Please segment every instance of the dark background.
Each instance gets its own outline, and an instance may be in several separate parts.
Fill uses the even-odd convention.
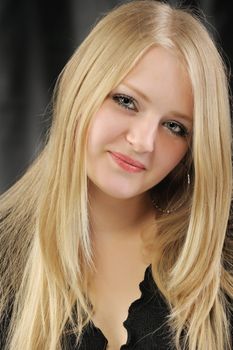
[[[83,1],[75,0],[0,0],[0,194],[8,188],[20,177],[38,153],[41,147],[45,133],[50,124],[49,102],[57,76],[73,52],[84,38],[99,16],[116,5],[125,1],[103,0],[87,0]],[[185,0],[182,4],[200,8],[204,13],[213,31],[217,41],[223,48],[225,59],[229,67],[232,63],[233,57],[233,23],[232,19],[233,7],[231,0]],[[176,0],[171,0],[167,3],[176,4]]]

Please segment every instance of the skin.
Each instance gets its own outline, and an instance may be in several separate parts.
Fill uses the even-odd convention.
[[[114,219],[117,211],[127,214],[135,213],[132,218],[133,223],[138,215],[137,207],[141,210],[148,202],[148,190],[161,181],[181,160],[187,151],[189,138],[192,130],[192,114],[193,106],[191,86],[187,73],[175,55],[162,48],[154,47],[149,50],[125,78],[120,85],[111,92],[93,118],[89,132],[87,152],[87,171],[90,182],[89,190],[92,204],[98,203],[98,208],[94,208],[98,213],[97,218],[101,217],[101,208],[104,208],[104,222],[101,229],[110,222],[110,227],[114,227],[119,222],[118,218]],[[118,166],[112,158],[109,152],[119,152],[145,164],[145,170],[138,173],[129,173]],[[183,137],[173,132],[181,130],[177,123],[184,125],[189,134]],[[135,101],[120,97],[121,94],[132,96]],[[106,212],[111,219],[106,221]],[[137,94],[133,88],[139,90]],[[127,215],[129,222],[131,216]],[[126,106],[132,108],[126,110]],[[181,116],[186,115],[187,119]],[[144,94],[145,98],[139,94]]]
[[[113,350],[118,349],[127,340],[127,335],[122,323],[127,318],[128,308],[131,303],[140,296],[138,285],[143,278],[145,269],[149,262],[149,258],[142,254],[142,241],[141,234],[155,223],[155,212],[150,200],[149,189],[160,182],[182,159],[187,151],[192,129],[192,121],[193,103],[190,80],[184,67],[173,53],[161,47],[153,47],[148,50],[125,78],[108,96],[97,113],[93,117],[88,136],[87,157],[87,170],[89,181],[90,207],[90,216],[95,257],[98,273],[93,276],[90,288],[91,299],[96,309],[93,321],[103,332],[109,343],[108,349]],[[111,152],[118,152],[144,164],[143,170],[136,172],[125,171],[115,160]]]

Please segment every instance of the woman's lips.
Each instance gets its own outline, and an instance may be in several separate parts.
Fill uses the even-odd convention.
[[[109,152],[113,159],[120,167],[129,172],[140,172],[145,170],[146,169],[144,165],[141,163],[127,156],[117,152]]]

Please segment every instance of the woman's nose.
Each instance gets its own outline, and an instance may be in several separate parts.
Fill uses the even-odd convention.
[[[151,120],[145,121],[147,120],[136,121],[129,129],[126,136],[126,140],[128,141],[135,151],[140,153],[149,152],[153,152],[155,145],[156,136],[158,128],[158,126],[156,122],[153,117],[153,120]]]

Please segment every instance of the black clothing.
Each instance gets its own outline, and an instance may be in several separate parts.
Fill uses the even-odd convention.
[[[169,310],[152,277],[151,266],[148,266],[145,272],[144,280],[140,283],[141,297],[135,301],[130,305],[127,318],[123,323],[128,333],[127,343],[121,346],[120,350],[167,350],[172,348],[169,344],[169,329],[166,323]],[[69,344],[68,349],[87,350],[103,350],[107,349],[107,341],[100,329],[94,326],[88,326],[84,332],[81,344],[79,347],[75,347],[75,335],[66,336],[65,341]]]
[[[168,344],[169,340],[168,334],[169,330],[165,323],[169,311],[167,306],[154,282],[151,272],[151,266],[148,266],[145,272],[144,280],[140,283],[141,297],[135,301],[130,305],[127,318],[124,322],[124,325],[128,333],[127,343],[121,346],[121,350],[153,350],[151,349],[166,350],[171,349]],[[107,341],[100,329],[90,324],[84,331],[81,344],[78,348],[76,344],[76,338],[74,334],[64,336],[62,343],[65,344],[65,348],[69,350],[103,350],[107,348]],[[0,349],[4,350],[4,343],[5,339],[11,312],[9,307],[8,312],[0,325]]]

